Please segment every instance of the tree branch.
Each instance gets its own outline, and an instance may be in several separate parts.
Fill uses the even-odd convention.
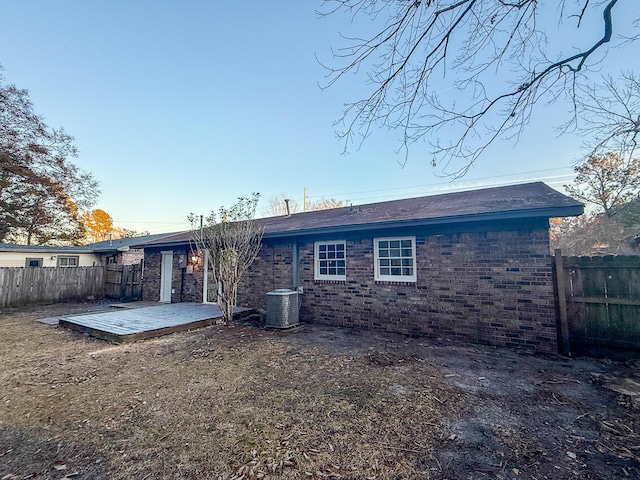
[[[517,138],[528,123],[535,105],[542,100],[552,102],[564,95],[574,98],[595,53],[602,50],[613,38],[613,11],[619,0],[595,3],[585,0],[577,16],[579,29],[590,12],[601,13],[603,34],[587,47],[569,55],[562,55],[562,45],[554,52],[555,44],[548,47],[546,31],[538,25],[539,2],[532,0],[511,1],[445,0],[406,2],[398,0],[381,3],[371,0],[337,0],[328,15],[344,9],[356,16],[369,15],[375,18],[388,14],[389,19],[378,33],[365,40],[344,36],[353,46],[341,50],[334,58],[348,61],[344,66],[327,67],[327,82],[321,89],[333,86],[347,73],[368,70],[368,80],[375,85],[371,93],[361,100],[349,103],[337,123],[346,125],[338,134],[347,150],[357,135],[361,138],[360,143],[370,135],[375,125],[402,131],[401,145],[405,163],[409,157],[410,145],[420,140],[430,142],[434,163],[448,165],[451,160],[465,160],[465,165],[453,175],[463,173],[490,144],[500,138]],[[451,96],[433,89],[442,82],[434,74],[441,70],[446,75],[454,75],[456,79],[448,83],[469,97]],[[444,136],[452,139],[445,143],[440,138],[441,129]]]

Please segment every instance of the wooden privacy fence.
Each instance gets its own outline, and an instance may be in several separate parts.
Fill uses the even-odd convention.
[[[105,268],[105,296],[111,298],[115,298],[126,301],[140,300],[142,295],[141,264],[133,265],[107,265]]]
[[[556,250],[555,266],[561,334],[565,353],[569,347],[572,351],[585,353],[594,347],[636,349],[640,349],[640,256],[568,257],[559,257]]]
[[[26,268],[20,267],[0,268],[0,308],[40,303],[53,303],[74,300],[85,300],[89,298],[102,298],[104,294],[104,267],[97,267],[43,268]]]

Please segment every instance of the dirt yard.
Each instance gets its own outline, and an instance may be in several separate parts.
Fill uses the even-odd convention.
[[[308,325],[299,332],[270,332],[249,324],[229,328],[217,326],[124,345],[115,345],[34,321],[39,318],[103,308],[107,305],[85,304],[32,308],[3,314],[0,318],[0,479],[208,479],[303,478],[332,479],[583,479],[640,478],[640,406],[632,393],[640,378],[640,363],[538,357],[521,352],[428,339]]]

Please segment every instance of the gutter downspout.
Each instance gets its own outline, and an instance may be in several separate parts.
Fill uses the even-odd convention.
[[[293,282],[292,289],[297,290],[299,283],[299,275],[298,246],[297,239],[294,239],[292,243],[292,284]]]
[[[300,312],[302,304],[302,287],[300,286],[299,271],[299,258],[298,243],[296,238],[292,242],[292,279],[293,285],[292,290],[297,291],[298,293],[298,312]]]

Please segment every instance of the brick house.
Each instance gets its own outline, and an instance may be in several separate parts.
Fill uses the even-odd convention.
[[[238,305],[265,309],[265,294],[273,289],[302,287],[301,321],[445,337],[500,346],[518,346],[546,352],[556,352],[556,319],[549,240],[549,218],[581,215],[584,205],[539,182],[526,184],[415,198],[260,219],[264,227],[263,246],[239,292]],[[204,267],[193,254],[188,232],[143,244],[145,253],[144,300],[172,302],[190,301],[201,302],[210,296]]]

